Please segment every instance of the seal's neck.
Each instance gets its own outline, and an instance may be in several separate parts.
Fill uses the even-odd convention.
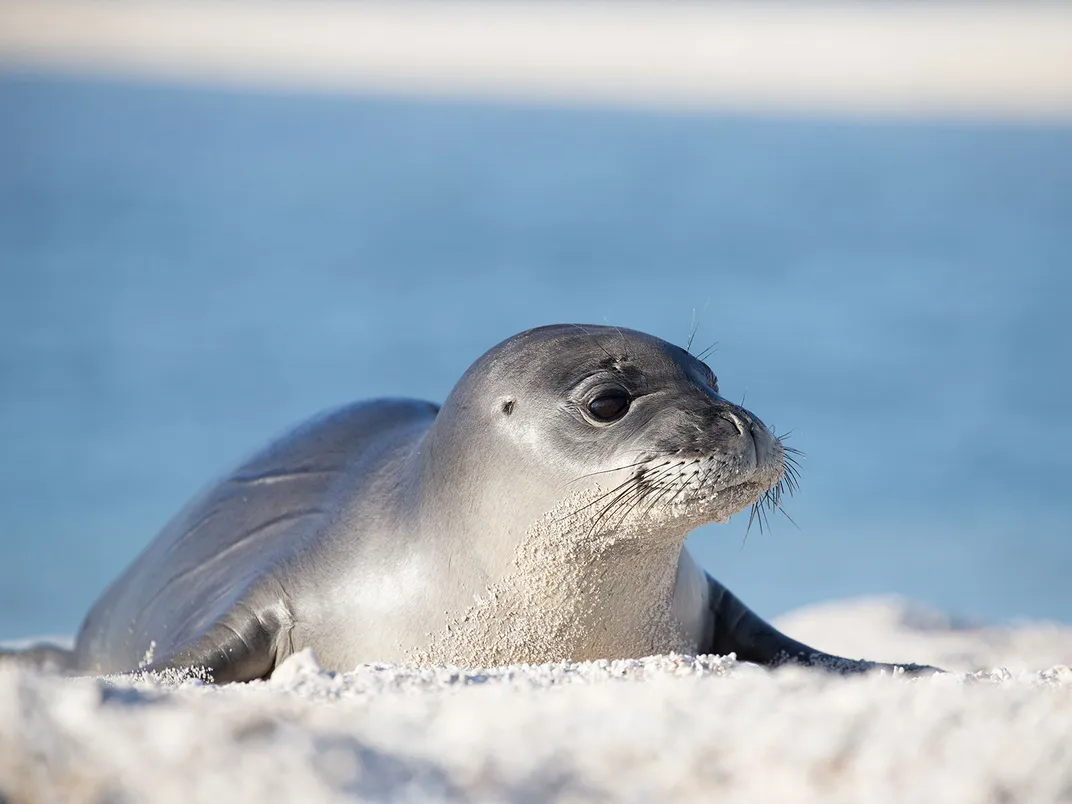
[[[568,499],[530,528],[516,554],[515,568],[518,584],[527,588],[531,596],[544,595],[546,603],[555,613],[541,626],[548,631],[551,643],[569,646],[570,654],[561,658],[584,659],[636,657],[675,650],[684,652],[694,647],[672,611],[680,557],[688,528],[650,516],[634,516],[615,521],[600,517],[602,494],[595,488]]]
[[[476,579],[478,590],[495,583],[510,571],[516,552],[524,542],[532,524],[546,515],[569,490],[565,488],[561,477],[547,477],[535,466],[519,457],[511,460],[502,444],[493,456],[480,449],[480,438],[467,440],[452,439],[437,426],[430,429],[420,441],[411,457],[416,470],[406,474],[419,479],[417,488],[407,490],[407,498],[417,498],[415,530],[437,533],[436,547],[445,559],[466,556],[467,578]],[[467,599],[476,591],[468,590]]]
[[[517,546],[509,569],[483,590],[466,610],[457,615],[419,661],[486,664],[637,657],[672,651],[690,652],[696,648],[690,629],[675,620],[673,606],[678,569],[687,530],[666,526],[660,529],[651,522],[622,524],[607,528],[594,521],[590,504],[598,495],[592,492],[574,494],[531,524]]]

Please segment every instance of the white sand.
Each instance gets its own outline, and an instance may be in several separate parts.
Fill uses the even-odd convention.
[[[240,802],[378,800],[660,801],[675,800],[860,802],[1072,801],[1072,669],[1072,628],[1054,626],[972,629],[891,599],[816,607],[782,619],[793,632],[826,648],[867,646],[875,657],[945,662],[956,670],[982,661],[1021,669],[949,674],[914,680],[887,674],[845,679],[793,668],[770,672],[729,659],[674,657],[572,665],[526,666],[478,671],[369,665],[343,675],[322,672],[309,654],[292,658],[269,682],[213,687],[194,680],[66,680],[10,667],[0,668],[0,800],[11,802],[84,801]]]

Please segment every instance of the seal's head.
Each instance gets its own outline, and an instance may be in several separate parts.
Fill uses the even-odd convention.
[[[713,370],[686,350],[641,332],[608,326],[552,325],[523,332],[493,348],[472,365],[446,400],[435,427],[440,431],[463,425],[470,437],[469,456],[504,477],[509,487],[497,494],[511,506],[543,497],[542,490],[552,490],[551,500],[539,500],[544,511],[568,491],[587,490],[592,521],[613,528],[625,522],[666,524],[670,519],[690,529],[706,522],[721,521],[758,501],[775,502],[783,486],[795,483],[792,463],[787,464],[784,447],[757,416],[721,397]]]

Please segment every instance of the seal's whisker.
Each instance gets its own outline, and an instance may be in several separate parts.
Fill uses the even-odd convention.
[[[573,326],[585,334],[593,338],[593,343],[613,361],[617,362],[618,358],[611,354],[603,345],[599,343],[598,339],[594,337],[592,333],[584,327],[580,325],[574,324]]]
[[[629,506],[618,520],[617,524],[620,525],[634,508],[641,503],[650,495],[664,488],[673,486],[673,479],[668,483],[663,483],[664,479],[674,474],[679,467],[667,465],[651,475],[646,477],[644,483],[638,486],[636,494],[623,495],[613,501],[604,512],[610,514],[614,508]]]
[[[644,511],[645,515],[649,514],[659,502],[666,493],[673,488],[672,484],[667,484],[651,489],[645,499],[649,501]]]
[[[657,499],[663,492],[662,490],[668,486],[672,487],[672,483],[649,486],[643,489],[642,493],[635,498],[626,508],[623,503],[624,510],[618,521],[619,526],[636,509],[647,500],[652,498]]]
[[[636,508],[648,498],[652,492],[652,488],[645,488],[629,503],[621,503],[619,507],[624,508],[620,516],[617,521],[617,526],[620,526]]]
[[[718,342],[716,341],[696,356],[699,361],[703,361],[717,350]]]
[[[595,499],[576,509],[569,514],[563,517],[560,521],[570,518],[614,495],[619,494],[626,493],[629,487],[639,484],[641,480],[641,475],[635,475],[622,483],[606,492]]]
[[[584,479],[598,475],[617,472],[643,465],[650,462],[651,458],[646,458],[636,462],[615,468],[605,469],[583,474],[567,482],[563,487],[570,485]]]
[[[750,508],[748,522],[745,534],[742,540],[742,550],[748,540],[747,539],[757,515],[757,507],[754,503]]]
[[[778,505],[777,508],[778,512],[782,514],[797,530],[800,530],[800,527],[790,515],[785,510],[782,506]]]
[[[716,471],[716,465],[713,461],[704,469],[704,473],[701,479],[700,484],[701,488],[706,488],[708,480],[712,473]]]
[[[660,486],[657,494],[655,494],[644,513],[649,513],[656,505],[660,503],[665,495],[678,489],[667,504],[673,500],[682,489],[687,488],[688,480],[683,475],[679,475],[671,481]]]
[[[666,490],[652,489],[646,490],[646,493],[642,496],[623,513],[620,523],[647,500],[652,500],[644,510],[645,517],[658,502],[661,495],[666,493]]]
[[[688,488],[689,484],[689,478],[682,473],[679,482],[680,486],[673,496],[667,501],[667,505],[671,505],[680,494]],[[693,462],[682,467],[683,469],[688,466],[694,466],[698,461],[694,460]]]
[[[610,489],[584,505],[578,508],[569,515],[572,516],[592,506],[597,504],[608,497],[616,493],[630,483],[640,482],[644,476],[643,471],[632,476],[622,483]]]
[[[781,500],[783,493],[791,495],[799,488],[796,464],[791,457],[787,456],[785,473],[780,481],[763,493],[759,500],[751,506],[749,520],[742,546],[746,540],[753,524],[758,524],[761,534],[770,529],[769,512],[774,509],[780,513],[799,530],[799,526],[783,507]]]
[[[698,325],[695,308],[693,308],[692,315],[692,321],[689,334],[685,348],[686,353],[691,354],[691,348],[696,335],[698,331]]]
[[[761,535],[770,529],[769,511],[773,506],[781,510],[779,502],[782,486],[782,480],[776,485],[766,490],[761,496],[750,508],[749,520],[744,538],[742,542],[742,548],[754,523],[758,525]]]
[[[779,487],[784,483],[790,495],[792,495],[799,490],[799,465],[796,459],[791,455],[784,455],[784,474],[782,479],[779,483]]]
[[[762,536],[769,528],[769,519],[766,505],[764,503],[764,498],[762,498],[754,504],[751,509],[755,514],[755,519]],[[746,538],[748,533],[746,530]],[[751,525],[751,516],[750,523]]]
[[[589,536],[593,533],[598,525],[622,500],[627,499],[634,494],[644,492],[643,475],[637,475],[616,488],[616,491],[628,486],[618,494],[593,518],[592,525],[589,531]],[[578,510],[583,510],[591,505],[591,502],[589,506],[585,506]]]
[[[691,348],[694,341],[695,337],[698,332],[700,316],[697,315],[697,309],[693,307],[692,312],[692,316],[689,334],[685,349],[686,353],[691,354]],[[710,303],[710,297],[708,297],[705,302],[701,311],[701,315],[705,314]]]
[[[674,491],[675,487],[675,483],[668,483],[658,489],[656,494],[652,498],[651,502],[646,510],[648,512],[654,508],[654,506],[660,503],[666,495]]]
[[[643,470],[622,483],[597,497],[593,500],[581,506],[559,520],[560,521],[572,517],[610,497],[616,495],[620,496],[626,494],[630,485],[636,486],[645,483],[650,483],[653,478],[657,478],[672,461],[667,461],[654,467],[655,475]],[[612,508],[619,497],[615,497],[602,512]],[[598,518],[601,514],[596,516],[598,524]]]
[[[605,520],[609,524],[612,520],[616,509],[627,504],[627,501],[633,498],[642,498],[648,493],[649,488],[643,485],[638,484],[623,494],[618,496],[607,505],[593,521],[589,533],[589,537],[593,534],[600,522]]]
[[[790,496],[794,495],[799,489],[799,479],[795,471],[787,468],[785,477],[783,481]]]

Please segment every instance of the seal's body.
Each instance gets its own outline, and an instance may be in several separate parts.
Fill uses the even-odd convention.
[[[669,652],[737,654],[739,658],[771,665],[790,660],[861,671],[875,665],[823,655],[778,633],[696,566],[682,546],[689,531],[707,522],[720,521],[780,490],[786,471],[784,448],[756,416],[721,397],[711,369],[682,349],[642,333],[609,327],[560,325],[523,332],[487,352],[465,373],[440,410],[428,402],[385,400],[353,405],[314,420],[274,443],[183,510],[92,608],[77,638],[71,667],[96,674],[204,665],[218,682],[264,678],[290,654],[311,646],[323,667],[343,671],[372,660],[486,664],[617,658]]]

